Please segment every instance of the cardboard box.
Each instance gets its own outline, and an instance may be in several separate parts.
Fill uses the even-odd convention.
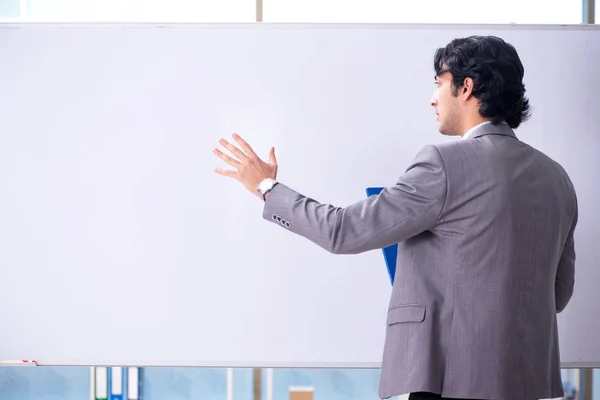
[[[289,400],[313,400],[314,398],[314,388],[312,387],[290,387],[289,390]]]

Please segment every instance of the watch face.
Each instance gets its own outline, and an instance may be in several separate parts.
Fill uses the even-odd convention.
[[[264,191],[270,188],[272,184],[272,180],[268,179],[266,179],[260,183],[259,187],[261,191]]]

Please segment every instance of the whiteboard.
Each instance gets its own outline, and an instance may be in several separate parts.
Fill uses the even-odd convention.
[[[353,256],[332,255],[306,240],[262,219],[262,202],[236,182],[213,173],[222,163],[211,153],[219,138],[239,132],[265,157],[270,146],[275,146],[280,166],[279,179],[303,194],[341,207],[364,198],[366,186],[393,185],[423,145],[458,139],[441,137],[429,100],[433,90],[433,51],[454,38],[474,34],[497,34],[515,45],[521,55],[534,117],[517,130],[517,136],[558,160],[571,175],[579,195],[580,221],[576,235],[576,292],[567,310],[559,318],[563,366],[600,366],[600,318],[596,318],[600,277],[599,214],[600,78],[600,29],[582,26],[275,25],[263,24],[201,25],[120,24],[15,24],[0,26],[0,140],[0,359],[35,359],[41,365],[101,365],[275,367],[379,367],[382,352],[390,283],[380,250]]]

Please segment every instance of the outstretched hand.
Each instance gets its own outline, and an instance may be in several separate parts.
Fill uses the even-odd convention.
[[[258,184],[263,180],[267,178],[275,179],[277,174],[278,167],[273,146],[269,153],[269,161],[266,162],[259,158],[246,141],[236,134],[232,134],[232,138],[240,145],[241,149],[235,146],[224,139],[220,139],[219,142],[222,146],[231,152],[232,157],[215,148],[213,153],[226,163],[235,169],[234,170],[228,169],[216,168],[215,172],[221,175],[234,178],[240,182],[251,192],[258,196],[257,189]]]

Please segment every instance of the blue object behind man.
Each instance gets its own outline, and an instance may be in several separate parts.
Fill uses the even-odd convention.
[[[395,274],[397,258],[398,245],[397,244],[390,246],[381,249],[383,254],[389,276],[391,283],[393,287]],[[383,189],[383,187],[370,187],[366,189],[367,196],[378,195]]]

